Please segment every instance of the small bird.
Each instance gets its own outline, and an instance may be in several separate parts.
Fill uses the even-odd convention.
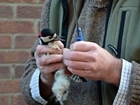
[[[57,101],[59,101],[61,105],[63,105],[63,100],[64,102],[67,98],[69,91],[70,83],[70,79],[74,81],[75,82],[79,83],[80,82],[87,82],[86,79],[77,75],[71,74],[73,75],[66,75],[65,70],[65,68],[61,68],[55,72],[54,75],[55,82],[54,82],[52,87],[52,91],[56,97]],[[61,51],[62,52],[60,48],[57,44],[56,41],[65,41],[62,38],[58,37],[56,33],[55,33],[50,29],[43,29],[39,35],[38,37],[39,39],[39,43],[42,45],[46,45],[52,48],[53,48],[57,49],[60,53],[61,55]],[[48,57],[51,54],[47,54]]]
[[[55,80],[52,87],[52,91],[55,96],[57,100],[58,101],[59,101],[61,105],[63,105],[63,100],[64,102],[67,98],[69,92],[70,82],[70,77],[69,79],[68,75],[65,74],[65,68],[61,68],[54,73],[54,78]],[[61,40],[59,41],[64,41],[64,40],[58,37],[56,33],[55,33],[50,29],[43,29],[39,35],[38,38],[39,36],[39,43],[42,45],[46,45],[52,48],[56,48],[60,53],[61,55],[61,51],[62,52],[60,48],[57,44],[56,41]],[[48,57],[51,54],[47,54]]]
[[[39,35],[38,38],[39,36],[39,43],[42,45],[48,45],[50,47],[58,49],[60,51],[61,50],[58,45],[57,45],[55,41],[61,40],[59,41],[64,41],[64,40],[58,37],[56,33],[55,33],[50,29],[43,29]]]

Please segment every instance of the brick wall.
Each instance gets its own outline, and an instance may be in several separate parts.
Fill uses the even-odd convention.
[[[22,74],[24,69],[24,65],[26,61],[30,56],[29,51],[30,53],[30,48],[33,44],[36,39],[39,32],[39,26],[40,16],[42,8],[42,3],[43,5],[44,0],[0,0],[0,105],[26,105],[22,98],[20,91],[20,78]]]

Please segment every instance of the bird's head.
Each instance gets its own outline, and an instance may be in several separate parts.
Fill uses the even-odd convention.
[[[41,44],[45,44],[46,45],[50,42],[56,41],[61,40],[59,41],[64,41],[64,40],[58,37],[56,33],[55,33],[50,29],[43,29],[39,35],[40,43]]]

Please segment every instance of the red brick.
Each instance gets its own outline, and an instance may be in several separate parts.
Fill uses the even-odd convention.
[[[0,51],[0,63],[25,63],[30,56],[29,52],[25,51]]]
[[[0,105],[8,105],[8,102],[9,100],[8,96],[3,95],[1,96],[0,97]]]
[[[0,78],[9,78],[10,76],[10,67],[8,66],[0,66]]]
[[[38,0],[38,4],[39,3],[43,4],[44,2],[44,0]]]
[[[2,81],[1,79],[0,84],[0,93],[7,93],[20,92],[20,80],[11,80],[3,81],[5,80]]]
[[[10,48],[11,46],[11,36],[0,36],[0,48]]]
[[[0,18],[9,18],[13,17],[13,11],[11,6],[3,6],[5,5],[1,6],[0,4]]]
[[[15,78],[21,78],[22,75],[24,71],[24,66],[16,66],[15,69]]]
[[[33,22],[27,21],[0,21],[0,33],[11,33],[9,34],[14,33],[33,33],[33,29],[34,25]]]
[[[19,95],[13,95],[11,98],[11,105],[27,105],[24,100],[21,94]]]
[[[17,17],[22,18],[39,18],[39,20],[41,16],[42,6],[18,6],[17,9]]]
[[[38,30],[38,32],[39,34],[41,30],[40,29],[40,21],[39,21],[37,26]]]
[[[37,1],[35,0],[0,0],[0,2],[9,3],[35,3]]]
[[[18,48],[31,48],[37,39],[37,35],[35,36],[16,36],[15,41],[15,47]]]

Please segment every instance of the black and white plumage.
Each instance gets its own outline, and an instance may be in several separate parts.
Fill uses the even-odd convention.
[[[58,101],[59,101],[61,105],[63,105],[63,101],[66,100],[69,92],[70,80],[70,78],[65,74],[64,69],[65,68],[61,68],[55,72],[54,75],[55,82],[54,82],[52,87],[52,91],[55,96],[57,100]],[[56,45],[56,41],[60,40],[63,41],[61,38],[58,38],[57,34],[52,31],[53,30],[47,29],[43,29],[39,35],[39,43],[42,45],[46,45],[52,48],[56,48],[58,51],[59,49],[60,55],[62,51],[61,50],[57,44]],[[47,54],[48,57],[51,54]]]
[[[55,48],[59,50],[60,50],[59,46],[54,42],[60,40],[61,41],[65,41],[63,39],[59,38],[58,37],[56,33],[55,33],[50,29],[43,29],[39,35],[38,38],[39,36],[39,43],[42,45],[48,45],[50,47]]]
[[[85,82],[87,81],[83,78],[76,75],[73,75],[69,76],[65,74],[65,70],[66,69],[62,68],[58,70],[57,70],[54,75],[55,82],[54,83],[52,87],[52,90],[57,99],[60,103],[62,105],[63,105],[63,101],[66,100],[69,92],[70,83],[70,79],[71,79],[76,82]],[[38,38],[39,36],[39,43],[42,45],[46,45],[52,48],[56,48],[56,49],[60,51],[58,52],[62,52],[58,45],[57,46],[56,41],[61,40],[59,41],[64,41],[63,39],[59,38],[58,37],[56,33],[55,33],[50,29],[43,29],[39,35]],[[47,54],[48,57],[51,54]]]

